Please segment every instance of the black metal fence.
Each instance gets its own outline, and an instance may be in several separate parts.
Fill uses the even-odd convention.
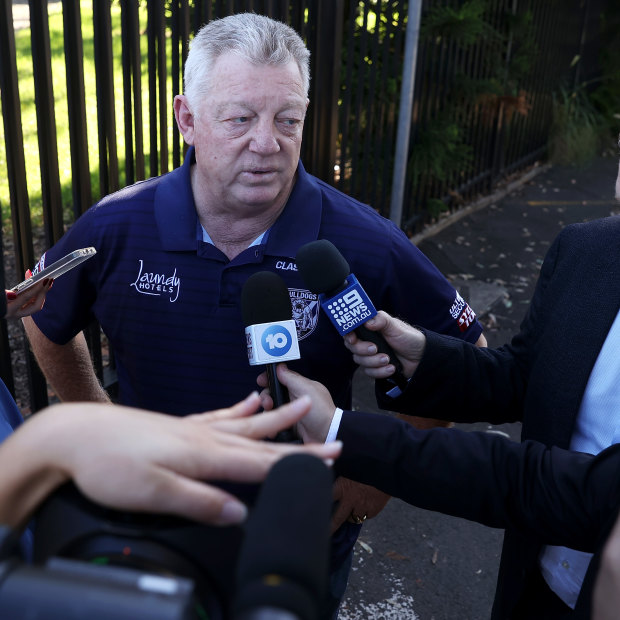
[[[9,185],[10,219],[3,222],[4,237],[14,254],[6,258],[20,275],[39,258],[35,248],[45,249],[61,236],[64,230],[99,197],[142,178],[162,173],[182,162],[183,146],[171,112],[173,95],[182,91],[182,71],[189,38],[204,22],[236,12],[255,11],[289,23],[302,35],[311,51],[311,103],[306,121],[302,157],[308,170],[388,215],[405,44],[405,25],[409,3],[404,0],[108,0],[47,2],[30,0],[30,52],[34,84],[40,170],[40,216],[34,216],[28,187],[12,0],[0,0],[0,81],[6,162],[5,174]],[[597,76],[597,19],[605,0],[423,0],[417,64],[402,227],[412,234],[443,209],[453,209],[480,193],[488,192],[498,180],[544,156],[549,134],[555,89]],[[48,8],[61,7],[68,124],[68,146],[59,146],[52,58],[59,50],[51,47]],[[14,392],[15,349],[26,348],[1,323],[0,375]],[[30,396],[19,404],[34,411],[48,403],[47,385],[26,351]],[[88,110],[84,59],[94,57],[97,116],[96,129],[87,125]],[[88,338],[98,374],[103,379],[104,367],[99,329],[93,325]],[[59,148],[70,148],[70,171],[63,171],[59,165]]]

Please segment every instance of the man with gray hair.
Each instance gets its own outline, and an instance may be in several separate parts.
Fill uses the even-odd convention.
[[[339,249],[376,305],[413,323],[472,342],[484,343],[481,327],[467,303],[398,227],[365,206],[306,172],[299,158],[309,85],[309,53],[300,37],[289,26],[257,14],[239,14],[210,22],[194,37],[185,67],[185,93],[174,98],[174,111],[179,130],[190,147],[182,167],[165,175],[136,184],[107,197],[83,215],[43,259],[48,262],[86,244],[97,248],[97,255],[59,280],[48,294],[46,305],[26,326],[33,350],[48,380],[62,400],[110,400],[94,375],[82,331],[94,317],[100,323],[114,350],[121,404],[180,415],[229,406],[256,387],[257,372],[248,364],[240,298],[244,283],[257,271],[273,271],[284,279],[297,313],[305,319],[297,325],[301,359],[291,364],[295,370],[326,385],[339,407],[349,407],[355,364],[327,317],[321,315],[317,296],[307,289],[294,263],[298,248],[314,240],[327,238]],[[378,514],[388,498],[376,490],[341,478],[334,485],[332,592],[324,616],[333,616],[344,591],[353,547],[363,521]],[[234,545],[217,557],[223,565]],[[219,574],[226,576],[230,567],[218,565]]]

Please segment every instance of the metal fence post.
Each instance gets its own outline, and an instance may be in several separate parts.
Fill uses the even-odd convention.
[[[398,121],[390,210],[390,219],[400,227],[402,219],[405,182],[407,170],[410,130],[411,130],[412,112],[419,33],[420,25],[422,0],[410,0],[408,7],[408,16],[406,32],[405,53]]]
[[[312,48],[314,57],[311,62],[313,68],[308,135],[310,143],[305,151],[313,155],[308,163],[311,172],[328,183],[334,183],[334,168],[336,161],[336,147],[338,131],[338,103],[340,76],[344,0],[319,0],[316,4],[316,15],[313,26],[313,36],[316,43]]]

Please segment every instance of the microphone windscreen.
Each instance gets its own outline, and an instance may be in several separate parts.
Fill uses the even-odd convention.
[[[260,271],[249,277],[243,287],[241,295],[241,309],[245,327],[256,324],[291,320],[293,315],[289,293],[286,284],[282,278],[273,272],[265,271]]]
[[[270,607],[287,610],[301,618],[318,618],[318,607],[324,599],[327,584],[333,475],[331,471],[318,457],[298,454],[285,457],[274,465],[262,486],[256,503],[247,522],[245,536],[237,567],[237,594],[234,606],[239,613],[262,607]]]
[[[341,289],[350,272],[350,266],[340,252],[329,240],[322,239],[303,245],[298,251],[296,258],[296,264],[305,284],[312,293],[327,293]]]

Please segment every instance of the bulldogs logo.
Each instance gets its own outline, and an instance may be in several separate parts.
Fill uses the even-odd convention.
[[[320,307],[318,300],[318,295],[314,294],[307,290],[299,289],[289,289],[293,316],[296,325],[298,340],[302,340],[313,332],[317,325]]]

